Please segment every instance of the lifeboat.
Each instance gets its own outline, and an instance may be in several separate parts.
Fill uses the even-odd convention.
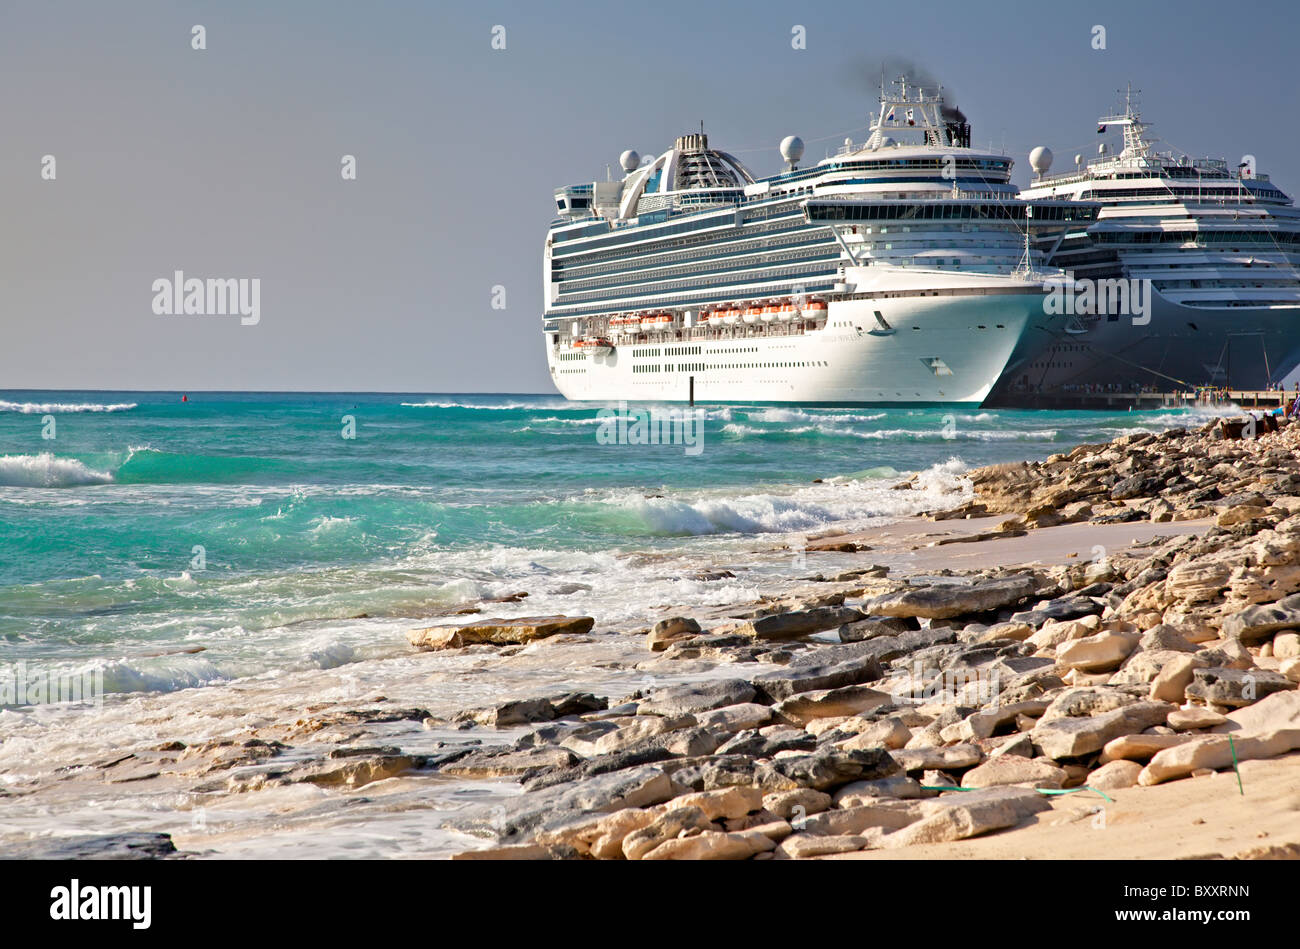
[[[828,314],[828,306],[825,301],[813,300],[805,304],[802,311],[805,319],[817,320],[826,318]]]
[[[761,318],[763,322],[771,322],[780,318],[780,312],[781,308],[774,304],[764,307],[761,313]]]
[[[743,310],[741,316],[744,323],[749,324],[757,322],[760,318],[763,311],[763,307],[751,306]]]
[[[741,321],[741,310],[734,308],[724,311],[723,322],[728,325],[733,325]]]
[[[672,325],[674,321],[673,315],[668,313],[661,313],[652,315],[648,319],[652,328],[666,328]],[[647,321],[643,320],[643,323]]]
[[[796,318],[798,314],[798,307],[791,303],[785,303],[778,308],[774,318],[782,322],[789,322]]]
[[[607,354],[613,350],[613,346],[608,338],[591,336],[579,339],[574,342],[574,348],[584,352],[599,356]]]

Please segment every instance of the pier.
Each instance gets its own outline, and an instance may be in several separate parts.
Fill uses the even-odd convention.
[[[1300,392],[1280,389],[1244,390],[1225,388],[1200,388],[1180,391],[1155,391],[1146,389],[1093,391],[1010,391],[993,396],[983,404],[990,408],[1015,408],[1110,411],[1128,409],[1151,410],[1178,408],[1237,406],[1249,410],[1288,409]]]

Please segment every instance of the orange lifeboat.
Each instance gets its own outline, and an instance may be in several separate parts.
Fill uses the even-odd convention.
[[[826,318],[828,314],[828,304],[824,301],[814,300],[808,302],[803,308],[803,315],[805,319],[810,319],[817,320]]]
[[[774,317],[781,322],[788,322],[793,320],[797,317],[799,310],[795,305],[787,302],[779,307]]]
[[[771,322],[779,319],[780,315],[781,307],[773,304],[762,309],[761,318],[763,322]]]
[[[744,323],[751,324],[757,322],[760,318],[763,311],[763,307],[751,306],[744,309],[741,315]]]

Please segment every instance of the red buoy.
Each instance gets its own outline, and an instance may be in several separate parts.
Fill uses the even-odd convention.
[[[187,402],[188,400],[188,396],[184,394],[182,396],[182,402]]]

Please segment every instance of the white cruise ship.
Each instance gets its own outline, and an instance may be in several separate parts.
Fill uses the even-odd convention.
[[[844,403],[979,403],[999,378],[1031,318],[1053,332],[1066,319],[1044,317],[1045,278],[1026,237],[1026,224],[1038,227],[1088,226],[1096,209],[1063,201],[1030,216],[1009,180],[1012,163],[1007,156],[970,148],[970,127],[959,112],[944,107],[941,89],[929,94],[900,80],[882,103],[866,143],[845,142],[836,155],[801,169],[803,142],[791,136],[781,143],[785,171],[758,179],[733,155],[710,148],[705,133],[685,135],[656,159],[622,154],[623,179],[557,189],[558,218],[548,230],[544,255],[546,352],[554,384],[564,396],[577,400]]]
[[[1100,213],[1085,235],[1078,227],[1048,253],[1049,263],[1067,269],[1075,278],[1149,280],[1153,292],[1148,323],[1114,311],[1077,314],[1062,331],[1041,329],[1027,334],[993,397],[998,404],[1034,404],[1033,395],[1142,386],[1168,390],[1209,385],[1258,390],[1279,381],[1300,364],[1300,215],[1289,197],[1253,168],[1251,160],[1196,159],[1155,149],[1129,89],[1122,112],[1099,119],[1098,133],[1123,132],[1122,147],[1117,153],[1104,141],[1093,161],[1076,156],[1076,170],[1050,175],[1051,150],[1037,148],[1030,160],[1038,174],[1020,196],[1040,207],[1058,201],[1095,201]]]

